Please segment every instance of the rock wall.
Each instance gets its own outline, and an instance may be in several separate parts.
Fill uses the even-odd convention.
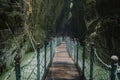
[[[50,39],[50,36],[54,36],[56,33],[57,21],[61,15],[61,13],[64,8],[64,0],[57,1],[55,0],[17,0],[0,0],[0,74],[4,72],[7,69],[13,66],[14,66],[14,58],[16,54],[19,54],[23,58],[25,53],[31,51],[29,50],[33,50],[33,45],[32,47],[31,43],[32,41],[34,46],[38,42],[42,44],[40,45],[44,44],[44,41]]]
[[[0,74],[6,70],[6,69],[11,67],[12,65],[13,67],[14,61],[14,57],[16,54],[18,50],[16,50],[20,47],[23,48],[24,41],[23,26],[23,18],[22,20],[23,14],[23,5],[21,1],[13,0],[0,0]],[[26,46],[26,43],[25,44]]]
[[[59,1],[53,0],[52,1],[48,0],[36,0],[32,1],[28,0],[28,4],[27,2],[26,7],[28,6],[26,17],[26,23],[30,30],[28,30],[32,32],[31,33],[35,39],[37,43],[38,42],[42,39],[40,38],[45,39],[46,39],[50,37],[51,36],[55,35],[57,25],[57,21],[59,18],[64,7],[64,0]],[[33,11],[30,11],[31,10]]]
[[[82,2],[81,4],[80,0],[75,0],[70,2],[65,0],[0,0],[0,74],[9,67],[14,65],[14,57],[16,54],[20,54],[23,58],[26,52],[33,50],[33,45],[34,45],[39,42],[39,43],[44,44],[44,41],[47,41],[51,39],[51,37],[55,36],[59,29],[61,29],[61,26],[67,26],[67,28],[62,28],[67,30],[70,35],[71,35],[78,38],[82,41],[82,40],[86,39],[88,45],[91,41],[95,41],[95,46],[99,55],[105,62],[109,62],[110,56],[114,54],[120,56],[119,52],[120,48],[120,44],[119,40],[120,40],[119,34],[120,36],[119,30],[120,32],[120,14],[119,16],[120,11],[119,0],[81,0]],[[70,3],[73,4],[71,9],[70,7]],[[67,11],[71,11],[70,14],[66,15],[70,12]],[[66,17],[66,19],[64,18],[62,17]]]
[[[119,0],[113,1],[115,0],[86,0],[85,7],[85,14],[86,12],[85,18],[88,29],[86,33],[87,33],[86,38],[87,39],[87,43],[91,43],[89,42],[94,41],[95,43],[95,47],[97,48],[97,52],[100,57],[107,63],[111,62],[109,61],[111,56],[111,55],[115,55],[120,56],[119,53],[119,46],[120,48],[119,43],[120,45],[119,41],[120,37],[119,38],[120,32],[119,33],[120,28],[119,23],[120,19],[119,21],[120,16],[119,14],[120,10],[120,6],[118,5],[120,2]]]

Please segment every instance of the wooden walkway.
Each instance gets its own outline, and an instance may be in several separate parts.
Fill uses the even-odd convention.
[[[73,60],[72,59],[68,54],[66,49],[66,45],[67,44],[63,43],[61,45],[57,47],[56,53],[51,66],[49,69],[49,71],[45,80],[81,80],[83,79],[80,79],[80,75],[77,68],[76,67]]]

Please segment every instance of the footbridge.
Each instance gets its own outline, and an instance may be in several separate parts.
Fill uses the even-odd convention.
[[[47,42],[42,46],[40,46],[40,43],[39,43],[34,46],[33,47],[35,51],[34,52],[34,56],[32,56],[28,62],[23,66],[20,66],[20,57],[18,56],[16,56],[15,61],[15,66],[8,75],[5,80],[119,80],[120,68],[120,67],[117,62],[118,58],[116,58],[118,57],[113,55],[111,58],[111,64],[104,63],[104,62],[99,56],[94,46],[94,44],[92,41],[87,48],[85,42],[79,43],[80,42],[76,39],[73,39],[69,37],[65,36],[67,37],[56,37],[51,40],[52,41]]]

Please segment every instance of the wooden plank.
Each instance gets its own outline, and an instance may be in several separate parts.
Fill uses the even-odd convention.
[[[57,47],[56,53],[52,63],[52,65],[49,69],[49,71],[45,80],[82,80],[79,73],[77,68],[76,67],[73,60],[72,59],[68,54],[66,49],[66,45],[67,44],[63,43],[61,45]]]

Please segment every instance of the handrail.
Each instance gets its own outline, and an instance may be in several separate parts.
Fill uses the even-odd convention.
[[[111,65],[106,64],[98,55],[96,50],[97,49],[91,46],[92,48],[90,49],[93,49],[91,53],[91,50],[90,50],[86,53],[84,54],[87,54],[86,58],[84,55],[85,60],[84,65],[85,67],[83,67],[83,56],[84,53],[81,53],[81,51],[78,52],[78,55],[80,60],[79,61],[79,65],[77,66],[80,66],[83,71],[83,68],[84,68],[84,74],[83,78],[85,78],[82,80],[86,79],[84,80],[90,80],[88,79],[93,80],[110,80],[111,67],[112,69]],[[73,42],[69,37],[68,37],[66,38],[67,50],[70,55],[74,60],[76,63],[77,56],[74,54],[77,54],[76,51],[77,46],[76,46],[74,42],[76,41],[75,38]],[[118,80],[118,78],[117,74],[119,70],[116,70],[115,74],[116,78],[115,80]],[[83,46],[79,46],[79,50],[81,48],[82,50]],[[99,64],[97,64],[98,62],[101,63],[102,66],[99,66]],[[104,68],[102,67],[104,64],[105,67]],[[91,54],[88,53],[89,51],[90,53]],[[92,65],[91,62],[90,61],[92,61]],[[120,67],[119,65],[118,68]],[[99,72],[97,71],[100,70]],[[83,50],[85,50],[84,48]],[[92,54],[92,57],[91,55]],[[91,70],[92,69],[94,70]]]
[[[67,50],[69,54],[73,59],[75,62],[76,65],[78,62],[78,66],[81,66],[82,65],[82,69],[83,71],[83,67],[85,72],[84,76],[85,78],[85,80],[93,79],[89,77],[93,76],[91,77],[93,77],[94,80],[110,80],[111,65],[106,64],[98,55],[95,47],[94,49],[93,47],[94,51],[93,49],[94,53],[94,56],[90,57],[89,58],[90,54],[89,53],[85,53],[89,55],[85,58],[85,66],[84,68],[83,66],[83,64],[79,63],[79,61],[83,63],[83,60],[80,59],[83,59],[83,56],[80,50],[77,51],[77,49],[78,49],[82,48],[75,39],[74,41],[72,40],[68,37],[66,38],[65,38],[67,49]],[[44,58],[46,55],[46,68],[48,68],[48,64],[49,64],[51,60],[50,56],[51,58],[51,52],[50,54],[51,50],[50,52],[51,49],[53,50],[52,53],[52,58],[53,56],[53,55],[56,45],[58,45],[62,40],[62,38],[55,38],[55,41],[51,41],[53,42],[53,44],[52,48],[49,47],[51,47],[50,44],[51,46],[50,42],[47,44],[49,45],[47,45],[45,50],[48,51],[45,53],[47,53],[45,56],[44,51],[43,49],[42,53],[40,50],[40,64],[41,62],[40,67],[40,80],[43,79],[44,74],[46,74],[45,68],[44,70],[45,64]],[[21,67],[21,70],[23,74],[22,75],[22,80],[27,80],[35,78],[33,79],[36,79],[37,78],[35,74],[38,74],[36,73],[37,71],[37,63],[36,59],[37,61],[36,57],[37,55],[35,54],[27,64]],[[91,65],[91,60],[92,58],[93,66],[92,64],[93,69],[93,73],[91,76],[92,71],[91,74],[89,70],[91,70],[92,69],[90,65]],[[118,80],[118,76],[117,75],[119,70],[116,70],[115,74],[116,76],[115,75],[116,79],[114,80]],[[97,64],[98,62],[105,66],[105,68],[102,67]],[[29,72],[28,69],[31,69]],[[92,51],[87,51],[90,52]],[[95,61],[94,59],[95,56]],[[120,67],[119,65],[118,68]],[[99,72],[97,71],[100,70]],[[56,43],[57,41],[57,44]],[[109,69],[106,69],[107,68]]]
[[[35,54],[32,56],[31,60],[26,64],[24,66],[21,67],[21,73],[22,73],[21,79],[22,78],[22,80],[26,80],[27,78],[26,78],[27,76],[24,78],[23,74],[25,74],[25,72],[24,71],[29,70],[27,68],[30,68],[28,66],[31,66],[32,67],[33,66],[34,67],[34,70],[33,69],[28,78],[32,78],[30,77],[34,73],[35,74],[34,72],[36,72],[36,69],[35,70],[36,66],[32,65],[33,63],[32,63],[34,59],[36,58],[36,54]],[[11,79],[12,80],[13,75],[15,77],[15,74],[14,74],[14,67],[11,72],[8,75],[4,80],[6,80],[6,79]],[[48,44],[48,46],[47,46],[47,53],[49,54],[47,56],[50,56],[51,53],[50,52],[50,49],[49,49],[51,46],[50,46],[50,43]],[[53,43],[57,41],[52,41],[53,44],[53,46],[52,46],[53,48],[50,48],[53,49],[52,54],[55,55],[53,54],[56,46],[56,44]],[[50,60],[50,57],[47,58],[48,59],[49,58],[49,60],[47,60],[47,66],[48,66]],[[40,65],[41,66],[41,68],[44,68],[44,65]],[[44,51],[42,50],[42,54],[44,54]],[[55,40],[58,40],[58,43],[59,43],[59,40],[58,39],[55,39]],[[44,64],[43,61],[41,63]],[[28,75],[29,73],[27,72]],[[42,72],[44,72],[41,70]],[[32,40],[31,40],[32,43]],[[34,63],[37,64],[37,63]],[[44,56],[44,55],[43,55]],[[44,57],[43,57],[44,58]],[[42,60],[42,59],[41,59]],[[43,74],[43,73],[42,73]],[[23,77],[22,77],[23,76]]]
[[[37,70],[36,68],[37,66],[32,65],[33,60],[37,57],[33,57],[29,62],[28,64],[23,67],[20,68],[24,70],[22,71],[24,71],[26,67],[27,70],[27,66],[31,66],[32,68],[32,71],[30,71],[30,75],[25,77],[24,79],[24,77],[21,79],[26,80],[28,80],[32,78],[33,76],[33,74],[37,74],[36,71],[37,73],[36,69]],[[44,51],[40,53],[40,64],[41,62],[40,66],[40,70],[41,68],[40,73],[40,80],[42,79],[42,76],[43,78],[46,71],[44,70],[45,64],[44,66],[45,62],[44,60],[45,54],[44,56]],[[54,44],[53,45],[54,48],[49,48],[51,47],[49,42],[46,47],[48,48],[44,49],[47,51],[46,58],[46,67],[47,69],[49,65],[48,65],[50,62],[52,58],[50,58],[51,54],[50,56],[51,52],[50,54],[50,49],[53,49],[55,49],[56,45],[57,44]],[[60,39],[54,39],[58,41],[57,42],[57,43],[58,45],[60,41],[61,43]],[[57,41],[51,41],[54,43],[56,42]],[[35,65],[37,65],[37,62],[35,62]],[[53,55],[54,51],[54,50],[52,52]],[[36,55],[37,54],[33,55],[36,56]],[[28,71],[27,74],[29,74]],[[45,48],[44,45],[43,47]],[[33,66],[34,67],[32,67],[32,66]],[[23,72],[23,73],[24,73],[25,72]],[[36,76],[36,78],[37,78],[37,77]]]
[[[95,50],[95,55],[101,64],[110,69],[112,68],[111,65],[106,64],[97,54],[96,49]],[[120,69],[119,71],[120,66],[117,64],[117,69],[115,73],[117,77],[116,76],[116,80],[118,80],[118,78],[117,74],[120,73]]]
[[[111,65],[106,64],[97,54],[96,49],[95,50],[95,55],[96,57],[99,61],[100,62],[106,67],[109,68],[111,68]]]

